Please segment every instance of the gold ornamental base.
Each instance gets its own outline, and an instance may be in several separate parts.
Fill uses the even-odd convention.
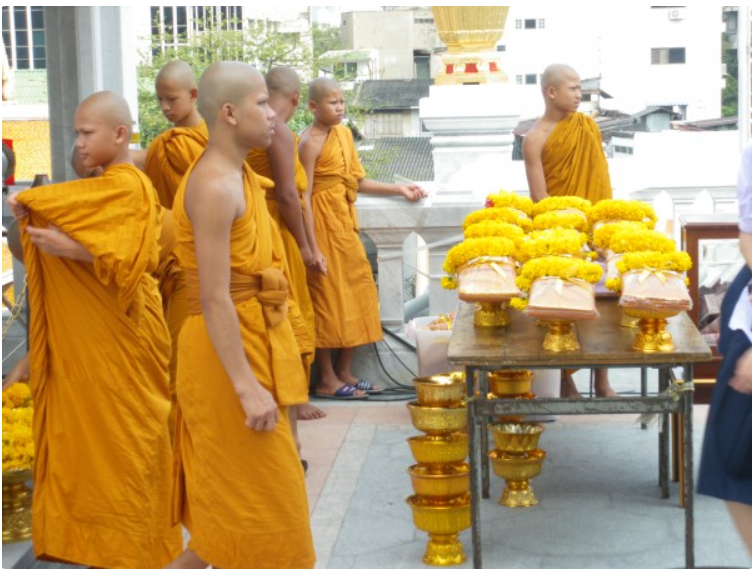
[[[459,539],[458,534],[448,535],[429,534],[429,540],[422,560],[425,564],[433,566],[451,566],[465,563],[467,559],[463,549],[462,544]]]
[[[532,488],[527,480],[522,481],[507,481],[501,497],[498,503],[503,506],[508,507],[531,507],[537,505],[538,501]]]
[[[9,543],[31,539],[32,534],[31,517],[31,505],[32,491],[26,486],[26,482],[31,478],[31,470],[22,470],[18,471],[8,471],[2,473],[2,543]]]
[[[621,321],[621,326],[629,328],[637,328],[638,326],[639,319],[634,317],[629,316],[626,314],[624,312]]]
[[[555,352],[562,352],[579,350],[581,347],[578,340],[574,323],[567,321],[549,321],[549,330],[544,340],[543,347],[545,350]]]
[[[537,505],[538,501],[530,485],[530,479],[537,477],[541,473],[543,461],[547,453],[539,448],[532,451],[523,453],[510,453],[495,449],[488,453],[495,474],[506,481],[506,485],[501,498],[499,504],[506,507],[529,507]]]
[[[474,316],[474,326],[478,327],[491,328],[506,327],[510,325],[509,302],[501,303],[492,303],[480,302],[476,304]]]
[[[667,319],[676,315],[680,312],[672,311],[658,311],[629,309],[625,309],[625,314],[630,317],[637,318],[638,322],[633,349],[644,353],[671,352],[675,350],[675,348],[671,334],[666,328],[668,324]]]

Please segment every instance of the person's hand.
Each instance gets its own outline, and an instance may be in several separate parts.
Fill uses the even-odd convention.
[[[7,203],[16,221],[27,218],[29,214],[29,209],[24,205],[18,202],[16,198],[19,192],[14,192],[8,196]]]
[[[424,198],[428,195],[428,192],[419,186],[415,184],[409,185],[398,185],[399,193],[406,199],[411,202],[415,202]]]
[[[75,260],[91,262],[92,256],[81,244],[70,237],[55,226],[51,225],[46,228],[39,228],[27,226],[26,230],[30,237],[31,242],[35,244],[42,252],[55,256],[69,258]]]
[[[308,270],[321,273],[323,275],[327,276],[327,264],[326,259],[318,248],[312,249],[312,254],[310,263],[305,263]]]
[[[256,382],[253,386],[239,395],[240,402],[246,416],[246,426],[255,431],[273,431],[279,419],[279,412],[277,404],[270,392],[269,392]]]
[[[751,356],[751,349],[748,349],[737,361],[735,373],[729,382],[729,386],[737,391],[746,394],[750,394],[753,392],[752,383],[752,374],[751,365],[752,361]]]
[[[18,382],[28,382],[30,371],[30,365],[28,353],[20,359],[7,376],[3,379],[2,386],[3,391],[12,385]]]

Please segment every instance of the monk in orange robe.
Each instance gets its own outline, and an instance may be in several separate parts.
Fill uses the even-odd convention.
[[[288,407],[307,401],[303,369],[293,329],[287,316],[288,283],[284,276],[286,259],[279,230],[268,214],[264,193],[245,159],[250,148],[270,145],[274,113],[267,104],[267,91],[262,76],[247,64],[225,62],[209,66],[200,80],[198,106],[210,129],[206,151],[189,170],[173,202],[178,259],[186,275],[190,315],[182,328],[178,350],[178,398],[181,410],[174,449],[185,491],[176,493],[175,511],[191,534],[190,548],[204,561],[222,569],[309,568],[315,564],[304,476],[289,425]]]
[[[265,79],[270,98],[268,103],[278,117],[270,148],[253,149],[246,158],[255,173],[273,180],[274,186],[266,191],[268,211],[280,228],[288,263],[291,296],[297,304],[305,323],[307,338],[305,344],[314,345],[315,331],[314,311],[307,283],[306,267],[323,273],[322,256],[316,245],[315,236],[307,234],[303,211],[304,195],[307,188],[307,176],[298,156],[296,136],[286,124],[298,108],[301,86],[300,79],[295,71],[289,67],[277,66],[268,71]],[[294,426],[296,418],[305,420],[322,418],[327,415],[320,409],[308,403],[297,407],[291,414],[291,421]],[[303,362],[308,386],[313,360],[313,350],[308,350],[309,354],[303,357]]]
[[[318,246],[324,258],[326,273],[309,270],[308,280],[315,313],[317,359],[321,375],[315,394],[320,397],[340,399],[363,398],[366,393],[382,391],[370,382],[356,378],[351,371],[355,347],[381,340],[382,335],[377,292],[370,265],[359,237],[359,227],[355,204],[358,192],[389,196],[401,195],[410,201],[417,201],[427,194],[417,185],[387,184],[366,179],[349,129],[340,124],[344,114],[342,90],[338,83],[328,78],[318,78],[311,83],[309,89],[309,107],[314,116],[313,125],[302,134],[299,145],[300,157],[309,181],[306,196],[306,207],[311,217]],[[337,365],[332,362],[332,349],[340,349]]]
[[[147,151],[140,151],[135,158],[137,165],[143,161],[143,169],[152,181],[157,192],[159,202],[165,210],[160,242],[161,248],[160,263],[156,273],[163,302],[163,309],[172,340],[172,354],[170,362],[170,392],[174,404],[170,415],[170,427],[174,427],[176,412],[175,380],[177,371],[177,346],[180,330],[188,314],[184,277],[180,270],[174,250],[175,244],[171,211],[175,194],[182,179],[189,167],[203,151],[206,145],[208,134],[207,128],[196,107],[198,91],[194,75],[190,66],[182,61],[171,61],[161,68],[155,80],[155,91],[163,114],[174,126],[161,134],[153,140]]]
[[[33,540],[36,557],[89,566],[142,568],[165,566],[182,550],[181,528],[170,519],[170,500],[173,475],[167,422],[170,405],[168,386],[169,336],[162,314],[156,281],[150,274],[157,266],[160,211],[149,179],[132,165],[128,147],[131,134],[131,116],[124,98],[111,92],[100,92],[83,101],[74,118],[79,155],[89,169],[100,165],[105,171],[100,177],[27,189],[8,200],[21,225],[31,312],[29,358],[34,406],[33,432],[35,448],[33,509]]]
[[[599,128],[595,121],[578,111],[582,96],[580,76],[572,67],[561,64],[552,64],[544,72],[540,81],[545,102],[545,113],[525,136],[523,143],[523,153],[531,198],[536,202],[551,196],[575,196],[587,199],[594,203],[612,197],[612,188]],[[609,383],[607,370],[596,370],[595,393],[600,396],[612,396],[617,395]],[[567,395],[580,396],[570,374],[567,374]]]

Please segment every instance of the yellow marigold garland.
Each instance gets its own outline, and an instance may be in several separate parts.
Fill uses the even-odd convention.
[[[642,231],[624,231],[616,232],[610,240],[609,249],[618,254],[645,251],[652,251],[664,253],[669,253],[676,250],[676,244],[674,240],[659,232],[654,230],[644,230]]]
[[[538,202],[533,205],[533,215],[534,217],[548,212],[567,209],[576,209],[587,212],[591,206],[591,202],[589,200],[573,196],[567,196],[563,197],[548,197]]]
[[[528,292],[535,280],[542,277],[577,278],[595,285],[602,277],[602,269],[600,265],[586,260],[572,258],[551,256],[532,259],[524,264],[516,280],[517,286],[522,290]]]
[[[2,408],[15,408],[28,406],[31,402],[31,392],[27,383],[15,383],[2,392]]]
[[[588,237],[583,233],[573,229],[563,228],[552,228],[548,229],[530,232],[521,242],[517,256],[519,261],[524,262],[530,259],[550,255],[577,255],[582,249]]]
[[[514,192],[511,192],[502,190],[495,194],[491,194],[487,196],[486,205],[487,208],[494,207],[511,207],[522,211],[529,216],[531,215],[533,207],[533,202],[528,196],[521,196]]]
[[[536,216],[533,221],[533,230],[542,230],[554,228],[565,228],[572,229],[583,232],[587,230],[588,225],[586,219],[576,213],[563,213],[559,211],[550,211]]]
[[[526,232],[530,231],[532,223],[530,218],[522,217],[511,210],[504,208],[486,208],[472,212],[466,217],[463,223],[464,230],[473,225],[483,221],[490,220],[508,223],[519,226]]]
[[[16,403],[27,406],[30,401],[30,395],[28,388],[25,384],[15,384],[3,392],[4,397],[2,413],[2,444],[3,470],[30,469],[34,458],[34,448],[32,434],[32,425],[33,411],[31,407],[22,406],[12,407]],[[12,390],[11,397],[6,398],[5,394]],[[17,386],[22,386],[13,390]],[[28,392],[29,397],[25,397]]]
[[[454,289],[457,285],[454,278],[456,274],[457,268],[467,263],[473,259],[481,257],[500,257],[511,256],[515,253],[516,245],[512,240],[502,237],[488,237],[484,238],[469,239],[460,243],[449,250],[443,265],[443,270],[451,276],[442,278],[442,287],[450,289]]]
[[[652,269],[657,270],[673,271],[680,273],[688,271],[692,266],[692,258],[685,252],[672,252],[666,253],[651,251],[645,252],[633,252],[627,253],[618,261],[617,266],[618,270],[622,273],[632,270]]]
[[[602,200],[595,204],[587,211],[587,215],[591,224],[592,225],[600,221],[618,220],[644,222],[649,229],[653,229],[657,219],[652,207],[646,203],[634,200]]]
[[[593,241],[595,246],[600,249],[608,249],[613,236],[619,232],[632,231],[643,231],[647,230],[646,225],[640,222],[628,221],[618,221],[620,222],[608,223],[600,226],[593,231]]]
[[[525,233],[520,226],[501,221],[491,220],[485,220],[471,225],[464,230],[464,238],[471,239],[487,237],[505,237],[517,243],[524,237]]]

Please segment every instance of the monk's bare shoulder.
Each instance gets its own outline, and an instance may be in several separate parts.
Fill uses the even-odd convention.
[[[533,126],[525,136],[523,140],[523,153],[525,159],[535,156],[540,156],[547,141],[553,130],[555,125],[539,119]]]
[[[196,215],[209,211],[224,210],[226,214],[232,213],[234,218],[242,214],[245,209],[242,172],[238,171],[227,171],[221,168],[213,161],[205,156],[198,162],[188,178],[185,196],[185,207],[187,215],[193,220]]]
[[[312,128],[310,128],[302,133],[299,143],[299,154],[301,162],[305,165],[310,162],[315,163],[321,154],[326,138],[326,134],[319,133]]]

